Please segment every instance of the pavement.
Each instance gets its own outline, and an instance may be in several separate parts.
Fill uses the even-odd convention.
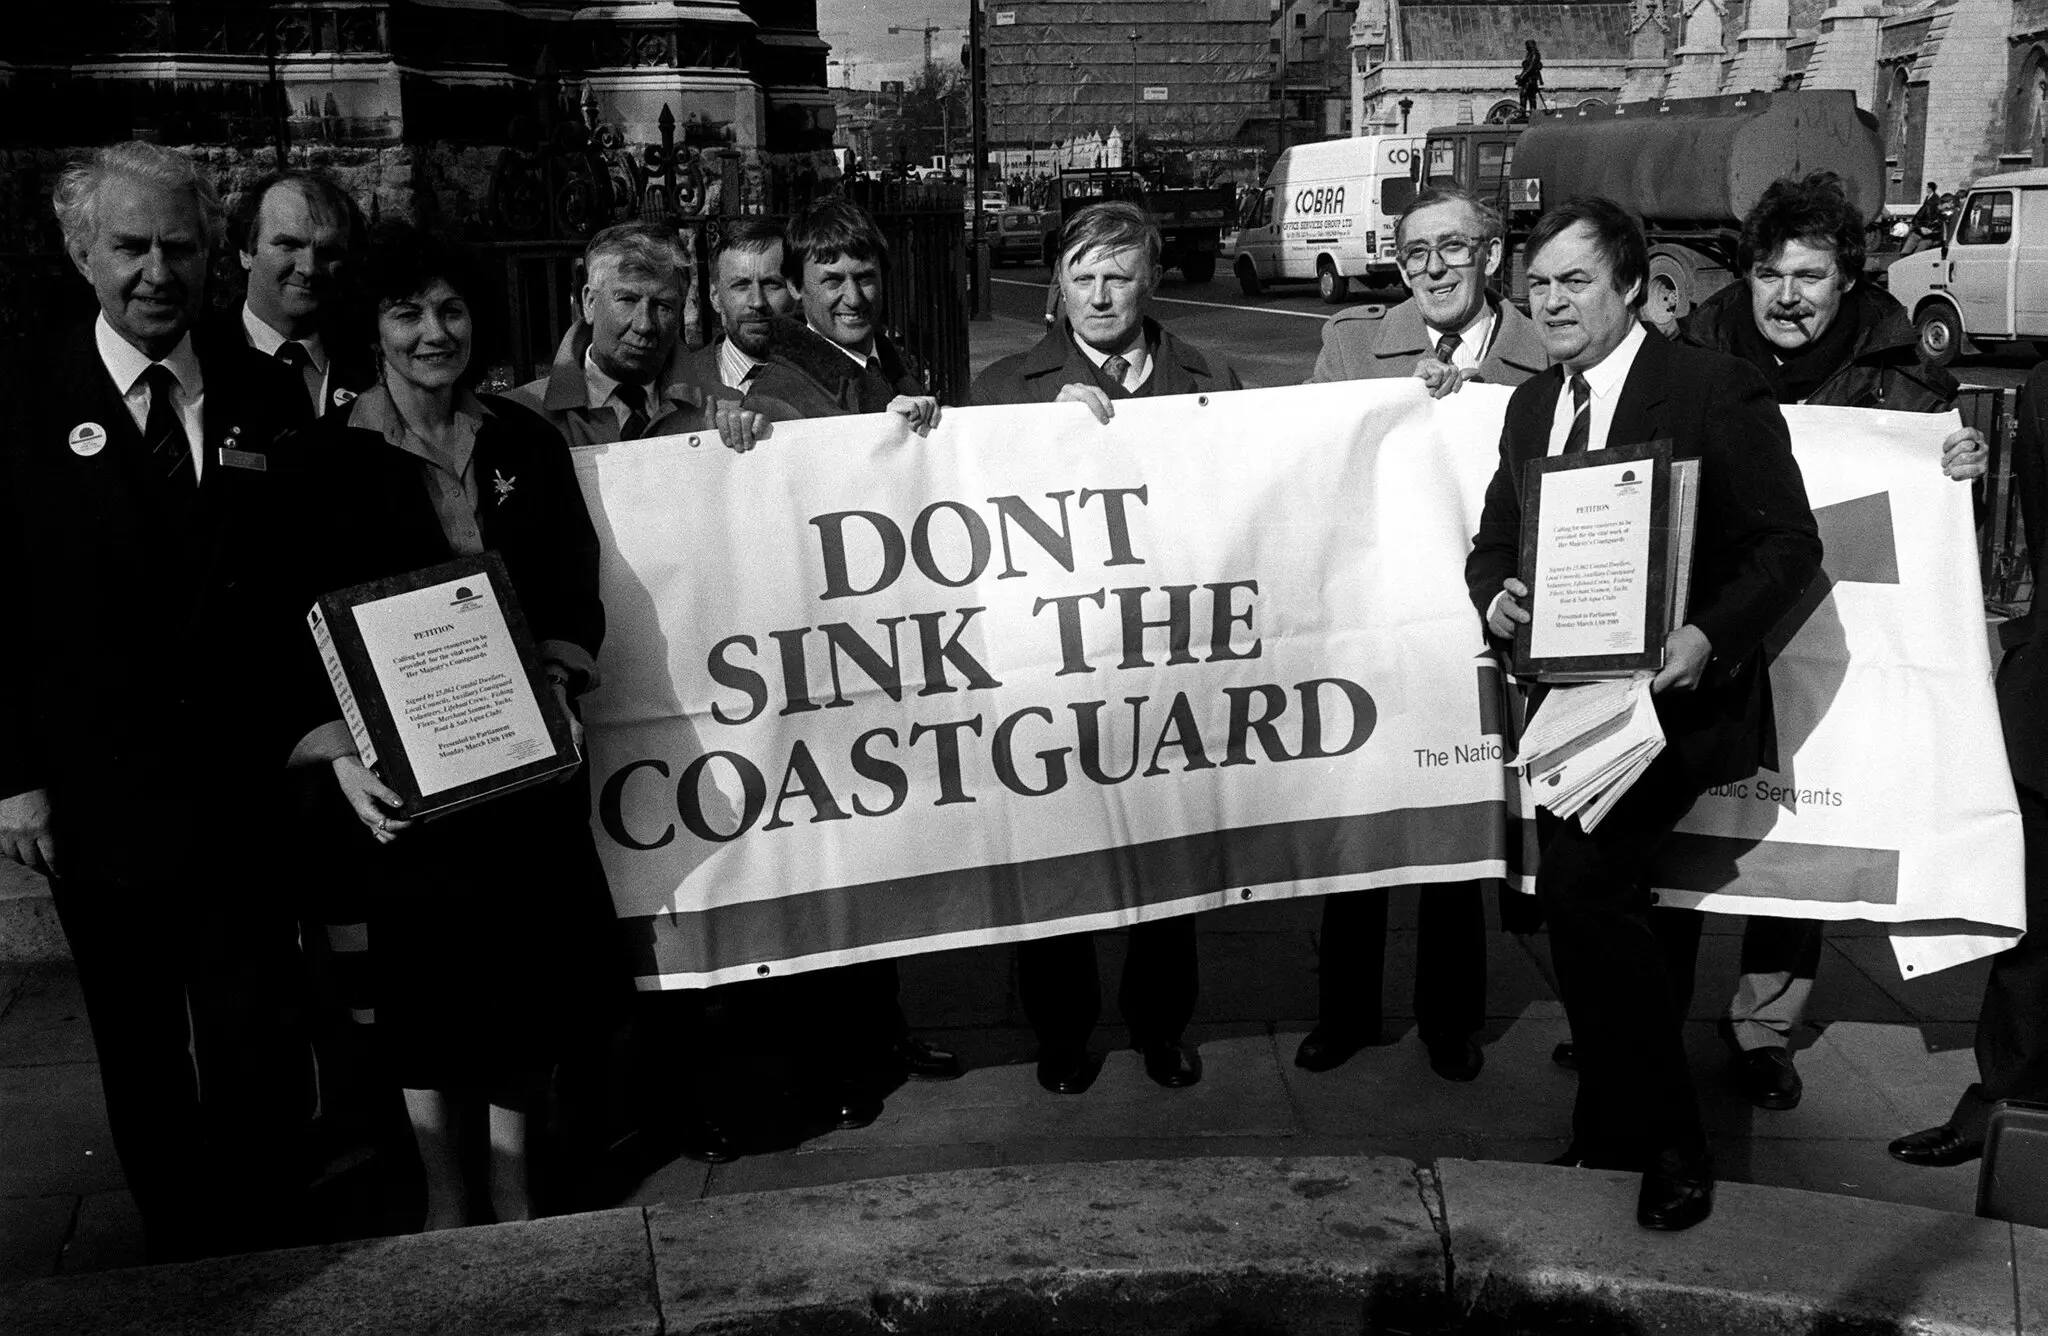
[[[1313,1022],[1319,901],[1263,903],[1204,915],[1201,925],[1202,998],[1189,1037],[1200,1046],[1207,1076],[1196,1087],[1170,1092],[1148,1082],[1118,1023],[1115,995],[1124,946],[1121,933],[1098,937],[1105,997],[1095,1044],[1108,1060],[1093,1088],[1081,1096],[1052,1096],[1035,1085],[1031,1036],[1016,998],[1014,952],[993,947],[914,957],[902,961],[902,1001],[916,1031],[961,1053],[970,1069],[958,1081],[909,1084],[891,1094],[877,1123],[714,1167],[675,1158],[591,1205],[644,1206],[944,1170],[1215,1156],[1395,1156],[1427,1164],[1448,1159],[1538,1163],[1564,1148],[1575,1077],[1550,1063],[1551,1047],[1567,1035],[1545,938],[1490,933],[1485,1069],[1474,1083],[1452,1084],[1433,1075],[1413,1030],[1414,896],[1396,895],[1389,937],[1385,1040],[1334,1072],[1313,1075],[1292,1066],[1294,1046]],[[1884,1145],[1899,1133],[1940,1123],[1975,1072],[1971,1046],[1986,964],[1903,981],[1880,925],[1831,925],[1806,1030],[1795,1043],[1807,1093],[1795,1111],[1759,1112],[1731,1091],[1712,1022],[1736,979],[1741,922],[1710,917],[1688,1036],[1721,1178],[1968,1214],[1973,1208],[1977,1167],[1917,1170],[1889,1160]],[[0,964],[0,1285],[141,1263],[140,1225],[107,1133],[93,1045],[75,975],[63,963]],[[974,326],[975,369],[1040,337],[1036,321],[1003,316]]]

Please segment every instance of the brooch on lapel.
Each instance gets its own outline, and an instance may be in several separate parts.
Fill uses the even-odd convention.
[[[333,406],[338,407],[345,406],[358,397],[356,391],[344,388],[335,388],[331,395]]]
[[[99,423],[88,421],[79,424],[70,430],[67,439],[69,447],[74,454],[87,458],[97,455],[106,445],[107,433]]]
[[[242,429],[238,424],[230,427],[227,438],[222,441],[218,449],[218,459],[223,466],[259,472],[267,472],[267,460],[264,453],[240,450]]]
[[[503,475],[500,471],[494,470],[494,486],[498,503],[502,505],[504,501],[512,492],[516,483],[516,477],[510,478]]]

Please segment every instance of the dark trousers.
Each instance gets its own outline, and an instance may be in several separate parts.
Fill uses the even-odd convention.
[[[1978,1023],[1975,1048],[1980,1081],[1968,1089],[1950,1122],[1970,1134],[1983,1136],[1992,1104],[2000,1100],[2048,1101],[2048,931],[2036,925],[2048,925],[2048,797],[2029,787],[2016,786],[2024,843],[2025,905],[2030,930],[2015,946],[1993,957]]]
[[[1135,1047],[1146,1048],[1178,1042],[1193,1014],[1199,987],[1194,914],[1134,924],[1129,930],[1128,950],[1118,992],[1119,1005]],[[1100,1015],[1100,985],[1093,933],[1081,933],[1023,942],[1018,947],[1019,989],[1025,1014],[1043,1048],[1084,1048]]]
[[[110,1132],[143,1223],[148,1258],[161,1261],[301,1243],[296,1156],[315,1098],[310,1053],[302,1027],[295,969],[297,936],[289,920],[247,899],[227,905],[213,887],[155,886],[140,889],[71,876],[52,879],[53,898],[76,965],[96,1046]]]
[[[1638,1168],[1662,1150],[1703,1157],[1706,1139],[1683,1042],[1683,1016],[1690,997],[1701,915],[1666,910],[1655,913],[1646,875],[1656,851],[1699,793],[1673,750],[1665,751],[1592,833],[1542,812],[1542,853],[1537,887],[1550,928],[1552,956],[1577,1051],[1580,1077],[1573,1117],[1573,1142],[1598,1163]]]
[[[1461,1039],[1484,1025],[1487,976],[1483,884],[1477,881],[1343,893],[1325,897],[1318,951],[1318,1024],[1372,1042],[1380,1031],[1389,897],[1412,891],[1420,896],[1413,1003],[1421,1038],[1427,1043]]]

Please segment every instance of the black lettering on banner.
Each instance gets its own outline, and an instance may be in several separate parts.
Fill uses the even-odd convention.
[[[903,569],[906,551],[901,531],[889,517],[872,511],[832,512],[809,520],[819,531],[826,586],[820,598],[828,599],[863,596],[879,592],[894,583]],[[882,542],[883,552],[881,569],[871,584],[864,588],[854,588],[848,571],[844,524],[849,519],[862,519],[874,530]]]
[[[877,624],[886,629],[888,637],[888,656],[887,661],[848,623],[826,623],[818,628],[827,642],[829,667],[834,697],[826,703],[828,708],[848,706],[854,703],[843,694],[838,657],[843,653],[857,666],[893,701],[901,702],[902,696],[901,666],[896,630],[905,619],[901,617],[878,619]]]
[[[1176,693],[1152,753],[1151,762],[1145,772],[1147,777],[1169,773],[1160,763],[1160,753],[1169,746],[1181,751],[1184,761],[1183,772],[1214,767],[1214,763],[1208,760],[1191,707],[1185,693]]]
[[[1055,606],[1063,665],[1055,676],[1095,672],[1094,668],[1087,662],[1080,622],[1079,602],[1091,599],[1099,608],[1105,606],[1105,591],[1099,588],[1089,593],[1041,597],[1033,605],[1032,614],[1035,618],[1049,604]]]
[[[1198,661],[1189,651],[1192,627],[1191,598],[1195,585],[1168,585],[1160,588],[1169,597],[1168,616],[1163,620],[1147,620],[1142,613],[1142,598],[1150,590],[1144,587],[1115,588],[1109,591],[1118,598],[1122,630],[1122,657],[1119,668],[1150,667],[1151,663],[1145,656],[1145,630],[1155,627],[1167,629],[1169,633],[1169,654],[1165,664],[1172,666],[1192,664]]]
[[[725,655],[729,647],[737,645],[745,648],[750,654],[758,653],[758,644],[752,636],[734,635],[725,638],[714,645],[707,657],[707,672],[720,685],[743,692],[748,698],[750,708],[742,715],[729,715],[714,701],[709,712],[719,723],[730,725],[742,725],[756,718],[765,707],[768,696],[766,681],[757,671],[728,662]]]
[[[1074,571],[1073,545],[1066,501],[1074,492],[1070,490],[1045,494],[1058,505],[1060,528],[1058,534],[1019,496],[1013,495],[988,498],[988,503],[996,507],[999,533],[1003,552],[1004,568],[997,579],[1021,578],[1027,573],[1015,567],[1011,547],[1009,526],[1013,521],[1048,555],[1070,573]]]
[[[813,810],[811,825],[827,821],[850,820],[851,816],[839,806],[826,780],[805,743],[799,739],[793,744],[785,774],[768,822],[761,827],[764,832],[783,828],[795,824],[782,818],[781,812],[783,803],[793,797],[803,797],[811,803]]]
[[[802,642],[810,627],[770,632],[770,636],[778,642],[784,681],[786,705],[778,714],[784,716],[816,710],[822,708],[811,698],[806,660]]]
[[[918,623],[925,685],[917,695],[925,696],[955,692],[962,689],[948,684],[944,665],[950,661],[966,680],[966,690],[997,689],[1001,685],[959,640],[976,614],[986,611],[984,607],[957,609],[961,621],[943,641],[940,637],[939,622],[946,615],[943,611],[912,614],[911,619]]]
[[[627,764],[607,779],[600,792],[598,808],[601,825],[609,837],[622,847],[638,851],[651,851],[668,845],[675,837],[675,826],[671,823],[652,842],[643,842],[636,839],[626,830],[623,818],[623,793],[628,779],[638,770],[651,769],[665,781],[670,775],[669,767],[663,762],[655,759],[640,759]]]
[[[990,537],[986,526],[977,513],[961,503],[953,501],[937,501],[922,509],[913,523],[910,549],[912,559],[921,573],[936,584],[951,588],[959,588],[973,583],[986,567],[991,551]],[[950,579],[939,569],[930,544],[930,527],[933,516],[939,511],[948,511],[959,516],[968,536],[970,553],[968,570],[961,579]]]
[[[1036,753],[1045,768],[1045,782],[1034,788],[1025,784],[1017,771],[1013,748],[1013,734],[1022,720],[1032,717],[1040,718],[1049,724],[1055,722],[1051,710],[1041,706],[1030,706],[1011,714],[998,725],[992,740],[992,760],[998,779],[1005,787],[1022,796],[1045,796],[1064,788],[1068,780],[1066,757],[1072,749],[1065,747],[1042,750]]]
[[[1253,596],[1258,594],[1258,583],[1254,580],[1211,583],[1203,586],[1212,593],[1211,650],[1205,662],[1258,659],[1262,652],[1262,642],[1255,637],[1247,650],[1240,652],[1231,647],[1232,627],[1240,623],[1249,631],[1252,625],[1253,609],[1248,603],[1242,613],[1232,611],[1232,595],[1235,590],[1243,589]]]
[[[1301,749],[1295,759],[1327,759],[1345,755],[1363,745],[1376,727],[1376,708],[1370,696],[1361,685],[1339,678],[1310,679],[1297,685],[1302,714]],[[1351,712],[1352,734],[1343,746],[1333,750],[1323,749],[1320,691],[1323,686],[1336,686],[1349,703]]]
[[[1076,714],[1078,733],[1077,758],[1086,777],[1098,785],[1111,786],[1125,782],[1137,772],[1140,762],[1139,730],[1142,723],[1142,710],[1147,697],[1127,697],[1124,702],[1132,707],[1132,751],[1129,765],[1122,774],[1112,777],[1106,772],[1101,755],[1101,732],[1100,715],[1107,702],[1102,700],[1073,703],[1068,707]]]
[[[1113,555],[1102,564],[1109,566],[1145,564],[1132,551],[1127,517],[1124,505],[1125,497],[1135,497],[1140,505],[1148,505],[1148,487],[1141,486],[1133,488],[1082,489],[1078,503],[1084,510],[1091,498],[1103,498],[1106,531]]]
[[[1251,686],[1225,687],[1224,692],[1230,703],[1225,766],[1256,764],[1248,754],[1248,738],[1256,736],[1268,760],[1278,762],[1291,759],[1281,741],[1276,722],[1286,712],[1287,700],[1284,688],[1269,683]],[[1251,715],[1251,704],[1255,696],[1264,703],[1264,710],[1256,718]]]
[[[875,738],[885,738],[892,749],[899,746],[898,734],[892,728],[878,727],[861,734],[854,742],[850,759],[853,768],[863,779],[882,784],[889,790],[890,800],[886,806],[871,809],[856,792],[852,797],[852,804],[856,812],[865,817],[887,816],[902,807],[907,799],[909,788],[907,772],[895,762],[875,757],[869,751],[869,743]]]
[[[691,762],[678,781],[676,798],[678,813],[686,828],[703,840],[722,843],[737,839],[748,831],[759,817],[766,803],[766,782],[760,771],[746,757],[734,752],[719,750],[705,753]],[[708,823],[702,804],[701,782],[705,773],[713,760],[722,760],[732,767],[742,785],[742,808],[737,826],[731,833],[719,833]]]
[[[979,714],[970,719],[950,721],[934,725],[915,724],[910,731],[908,745],[914,747],[921,738],[928,734],[934,738],[941,793],[934,806],[976,802],[974,798],[965,792],[961,780],[961,768],[958,735],[962,728],[970,729],[977,737],[982,733],[982,720]]]

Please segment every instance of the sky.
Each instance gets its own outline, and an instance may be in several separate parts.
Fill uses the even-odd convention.
[[[818,0],[818,21],[821,36],[832,45],[831,59],[838,62],[829,68],[830,83],[838,87],[848,82],[847,64],[852,64],[852,81],[856,86],[873,88],[882,80],[909,79],[923,62],[923,37],[920,31],[928,22],[941,28],[933,37],[933,62],[957,67],[968,18],[968,0]],[[891,25],[909,30],[897,36],[887,34]]]

